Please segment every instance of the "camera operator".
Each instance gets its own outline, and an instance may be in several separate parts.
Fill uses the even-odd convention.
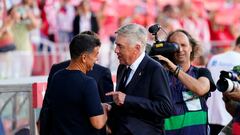
[[[199,50],[199,46],[189,33],[183,30],[176,30],[169,34],[167,38],[167,42],[173,43],[177,43],[181,49],[173,54],[174,58],[172,62],[167,58],[161,55],[156,55],[159,59],[165,66],[169,71],[170,82],[170,86],[173,97],[174,110],[173,115],[169,118],[165,119],[165,125],[166,135],[207,135],[207,112],[206,99],[208,95],[209,91],[215,90],[215,86],[210,73],[206,68],[198,68],[190,64],[198,52]]]
[[[227,111],[224,106],[225,106],[223,101],[222,98],[222,92],[221,92],[217,90],[212,93],[211,92],[211,96],[208,100],[207,103],[208,109],[209,107],[208,113],[210,128],[211,135],[218,135],[218,134],[224,126],[225,126],[230,122],[232,118],[230,114]],[[208,64],[207,67],[209,69],[213,76],[213,79],[216,83],[218,79],[219,80],[220,71],[223,70],[229,71],[230,70],[235,66],[238,65],[240,65],[240,35],[236,40],[236,41],[235,45],[233,49],[223,53],[215,55],[210,59]]]
[[[240,77],[240,65],[237,66],[235,66],[232,71],[228,72],[229,71],[221,71],[219,79],[217,83],[217,86],[218,90],[222,92],[223,96],[223,102],[224,100],[226,110],[230,113],[233,118],[231,122],[221,130],[220,135],[230,134],[234,135],[238,135],[240,132]]]
[[[233,134],[231,135],[238,135],[240,132],[240,88],[239,86],[237,90],[236,88],[233,92],[227,92],[223,93],[223,99],[225,103],[225,107],[228,112],[230,113],[233,118],[234,119],[230,122],[231,128],[232,128],[230,132]],[[226,131],[227,133],[230,131],[224,130],[224,127],[223,130],[221,132],[225,133]]]

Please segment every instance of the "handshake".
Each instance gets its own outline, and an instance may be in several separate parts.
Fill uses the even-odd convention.
[[[103,111],[104,109],[104,113],[105,115],[105,111],[106,113],[110,111],[112,107],[110,103],[102,103]]]
[[[118,106],[122,106],[124,103],[126,96],[126,94],[119,91],[113,91],[105,94],[107,95],[105,96],[112,96],[113,98],[113,102],[110,102],[102,103],[102,108],[103,106],[105,120],[109,119],[108,118],[108,113],[112,108],[112,106],[113,104]],[[109,129],[108,125],[106,125],[106,132],[109,134],[112,132],[110,128]]]
[[[106,96],[112,96],[113,98],[113,102],[102,103],[102,104],[104,111],[109,112],[111,110],[112,106],[111,106],[113,103],[117,105],[118,106],[122,106],[124,103],[126,96],[126,94],[119,91],[114,91],[106,93]]]

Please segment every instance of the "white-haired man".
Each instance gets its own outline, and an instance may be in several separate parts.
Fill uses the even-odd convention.
[[[157,62],[145,54],[145,49],[147,38],[147,30],[143,26],[136,24],[128,24],[121,27],[116,33],[116,38],[115,45],[116,43],[115,53],[117,54],[120,64],[117,71],[117,82],[116,91],[108,93],[106,94],[113,96],[114,104],[112,105],[112,109],[109,114],[110,119],[108,124],[111,130],[113,135],[157,135],[164,134],[163,127],[163,119],[170,116],[173,107],[171,101],[171,97],[170,90],[168,82],[168,76],[166,71],[161,64]]]

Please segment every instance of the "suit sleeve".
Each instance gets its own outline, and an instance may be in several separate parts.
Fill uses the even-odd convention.
[[[169,85],[169,81],[167,73],[163,68],[157,68],[152,74],[148,74],[151,76],[151,79],[149,87],[149,98],[139,97],[128,95],[126,96],[124,104],[124,107],[129,108],[133,113],[138,115],[139,113],[150,116],[152,115],[164,118],[169,117],[170,117],[173,107],[171,100],[172,97],[171,96]]]
[[[97,87],[96,81],[93,79],[88,80],[84,85],[85,85],[85,90],[83,92],[84,103],[82,104],[84,104],[84,108],[83,108],[86,112],[89,117],[91,117],[101,115],[104,113],[103,110],[101,103],[100,97],[99,94]]]
[[[50,131],[50,116],[51,118],[49,109],[50,101],[50,91],[51,91],[50,89],[51,83],[53,76],[57,70],[54,65],[53,65],[50,71],[48,79],[47,87],[43,102],[43,103],[40,113],[39,120],[37,121],[40,121],[40,135],[48,134]]]
[[[112,76],[110,70],[106,68],[103,73],[102,77],[100,79],[100,84],[99,82],[100,88],[101,89],[102,89],[104,96],[104,101],[102,102],[110,102],[112,101],[112,97],[110,96],[105,96],[105,94],[111,91],[113,91],[113,85]]]
[[[54,64],[51,69],[49,74],[47,83],[47,87],[43,102],[42,108],[49,106],[48,105],[49,99],[48,95],[50,94],[48,94],[50,90],[49,91],[51,84],[51,83],[53,76],[58,70],[58,68],[57,70]]]

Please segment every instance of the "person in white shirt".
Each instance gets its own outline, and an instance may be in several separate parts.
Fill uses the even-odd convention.
[[[211,97],[208,98],[207,103],[209,109],[208,112],[209,121],[210,127],[210,131],[211,135],[217,135],[223,127],[227,125],[230,121],[232,118],[230,114],[226,111],[224,102],[222,99],[222,94],[220,91],[216,90],[216,91],[211,93]],[[211,58],[207,66],[207,67],[210,71],[215,82],[216,83],[219,78],[220,72],[221,70],[230,71],[234,66],[239,65],[240,65],[240,36],[239,36],[236,41],[234,48],[232,50],[216,55]]]
[[[75,13],[74,7],[70,2],[69,0],[62,0],[60,4],[61,4],[61,5],[57,13],[57,17],[58,33],[59,35],[58,39],[60,43],[66,43],[64,44],[68,43],[67,44],[71,41],[72,35],[72,24],[74,19]]]
[[[77,13],[73,21],[73,26],[72,24],[73,30],[73,35],[76,35],[80,33],[80,32],[87,31],[92,31],[96,33],[100,32],[99,31],[99,24],[96,16],[91,10],[90,3],[89,5],[89,0],[82,0],[80,4],[77,7]]]

